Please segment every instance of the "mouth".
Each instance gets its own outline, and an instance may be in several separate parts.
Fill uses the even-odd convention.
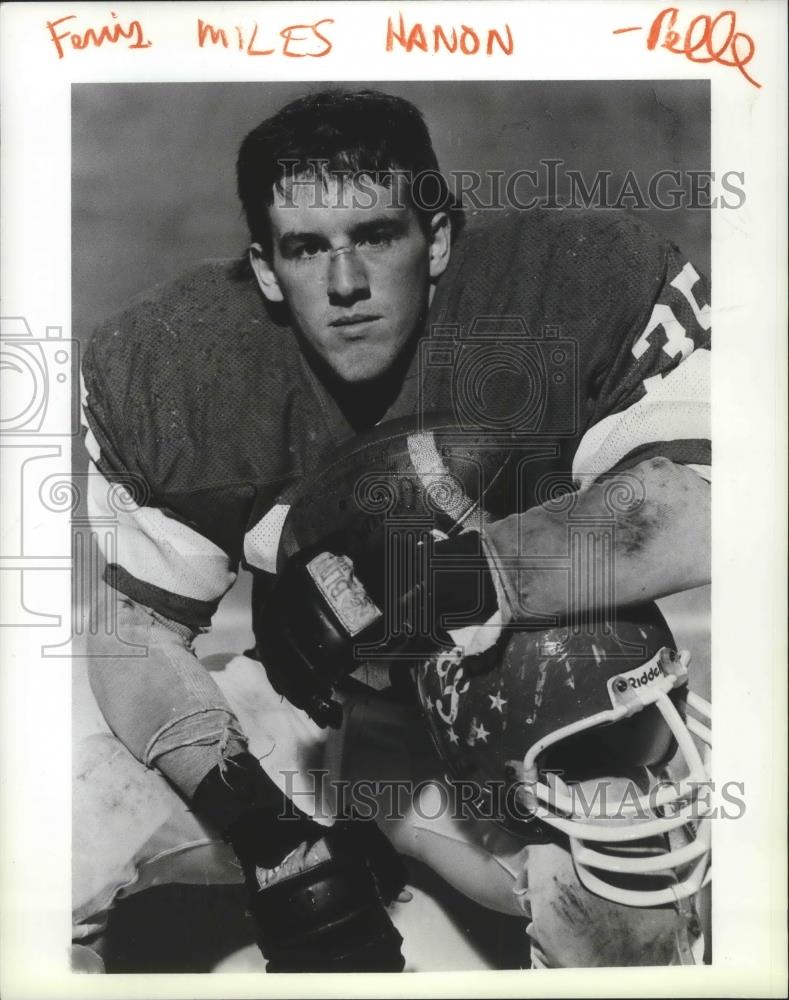
[[[351,315],[339,317],[330,323],[330,327],[351,333],[354,332],[354,328],[368,325],[382,318],[375,314],[355,314]]]

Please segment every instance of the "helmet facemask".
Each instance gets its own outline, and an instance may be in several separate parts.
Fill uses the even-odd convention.
[[[710,880],[710,807],[706,794],[709,785],[710,705],[687,690],[687,668],[691,656],[662,647],[646,664],[611,677],[606,683],[611,707],[557,729],[531,745],[522,761],[509,762],[521,783],[521,799],[535,817],[567,836],[579,879],[587,889],[621,904],[643,907],[669,904],[695,893]],[[663,766],[677,746],[687,772],[678,780],[668,780]],[[616,751],[628,747],[627,768],[616,766]],[[618,775],[619,779],[583,781],[591,773]],[[585,761],[571,770],[560,767],[562,761]],[[639,784],[633,775],[640,766],[644,780]]]

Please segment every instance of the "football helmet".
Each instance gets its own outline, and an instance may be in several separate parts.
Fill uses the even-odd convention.
[[[479,792],[465,797],[482,813],[531,840],[567,838],[581,884],[601,896],[631,906],[659,906],[696,894],[710,878],[709,752],[711,744],[710,703],[688,691],[689,653],[679,650],[656,604],[620,611],[616,622],[584,630],[566,628],[522,629],[505,634],[494,655],[464,658],[460,649],[440,652],[418,668],[417,687],[425,716],[450,781],[471,784]],[[495,797],[502,808],[490,812]]]

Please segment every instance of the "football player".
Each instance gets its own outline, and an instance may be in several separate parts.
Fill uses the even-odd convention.
[[[85,441],[92,462],[91,517],[118,521],[117,548],[106,552],[105,579],[117,603],[118,637],[93,641],[90,687],[116,739],[95,739],[84,746],[76,804],[77,842],[77,939],[85,945],[100,934],[109,904],[159,854],[227,841],[241,865],[269,971],[402,970],[401,940],[386,911],[405,881],[398,855],[375,823],[357,818],[328,823],[295,806],[282,779],[325,753],[334,776],[357,773],[367,739],[396,755],[418,757],[411,707],[341,689],[364,627],[387,645],[375,623],[380,604],[423,609],[429,639],[416,650],[424,658],[438,645],[478,655],[502,645],[502,627],[607,610],[611,598],[566,568],[570,535],[578,552],[588,552],[612,517],[612,489],[632,495],[614,508],[615,604],[634,607],[709,581],[709,306],[703,280],[677,249],[638,222],[608,213],[505,212],[464,222],[445,187],[422,115],[405,100],[374,92],[325,91],[297,100],[250,132],[239,150],[238,186],[252,238],[247,259],[209,263],[136,299],[96,332],[83,358]],[[470,502],[492,518],[445,517],[419,546],[454,571],[394,581],[376,533],[360,553],[347,530],[283,556],[282,536],[293,500],[333,448],[380,425],[449,411],[461,431],[503,430],[517,458],[506,475],[507,489]],[[523,845],[472,820],[418,822],[414,810],[387,832],[400,850],[425,859],[475,899],[527,918],[535,965],[648,964],[694,961],[699,937],[684,893],[632,905],[582,883],[571,841]],[[255,573],[254,626],[262,668],[246,658],[222,688],[192,651],[242,564]],[[128,785],[121,837],[101,846],[108,787]],[[425,447],[431,472],[442,456],[430,431],[404,435],[416,477]],[[326,584],[328,573],[354,594],[364,621],[350,623]],[[624,782],[630,765],[661,764],[666,752],[615,765],[609,754],[602,777]],[[672,679],[628,712],[665,702]],[[129,642],[147,647],[147,657],[123,657]]]

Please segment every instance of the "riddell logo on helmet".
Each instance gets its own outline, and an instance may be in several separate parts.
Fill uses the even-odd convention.
[[[661,664],[656,661],[647,666],[638,667],[631,671],[626,672],[613,679],[614,690],[623,693],[625,689],[625,685],[631,689],[639,689],[649,685],[658,679],[665,676],[665,672]]]
[[[638,677],[629,677],[628,680],[630,686],[634,688],[644,686],[657,678],[664,675],[663,669],[658,663],[641,673]]]

